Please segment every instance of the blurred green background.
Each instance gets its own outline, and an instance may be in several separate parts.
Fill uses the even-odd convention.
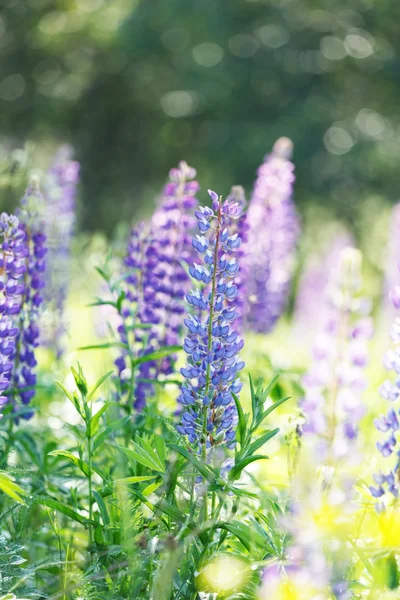
[[[394,0],[0,0],[0,140],[11,148],[33,140],[39,163],[50,156],[56,144],[67,141],[73,145],[82,169],[80,228],[111,232],[117,223],[148,214],[170,168],[181,159],[196,167],[203,190],[210,187],[226,194],[232,184],[242,184],[250,191],[256,168],[277,137],[287,135],[294,140],[297,173],[296,200],[303,212],[307,207],[326,206],[337,216],[354,223],[361,205],[372,196],[390,204],[397,200],[400,114],[400,2]],[[10,203],[10,193],[2,196],[2,209]]]

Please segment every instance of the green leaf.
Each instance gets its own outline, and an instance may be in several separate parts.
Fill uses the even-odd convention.
[[[95,298],[97,299],[93,302],[88,304],[87,306],[89,307],[102,306],[107,305],[111,306],[115,308],[117,307],[116,302],[108,300],[108,301],[103,300],[99,298]]]
[[[227,522],[218,524],[217,528],[226,530],[238,538],[245,548],[250,552],[251,552],[254,546],[258,546],[262,547],[264,541],[262,536],[252,527],[244,523],[237,521]]]
[[[247,455],[251,455],[255,452],[261,447],[268,441],[276,435],[280,430],[279,428],[276,428],[262,435],[250,445],[246,453]]]
[[[133,450],[126,448],[122,446],[117,446],[117,448],[121,450],[131,461],[135,461],[150,469],[163,473],[165,469],[164,468],[160,469],[156,462],[150,457],[145,454],[133,451]]]
[[[56,380],[55,382],[60,388],[66,396],[71,402],[77,411],[79,415],[83,418],[85,418],[84,412],[83,411],[79,400],[75,395],[74,393],[68,391],[66,388],[60,381]]]
[[[156,491],[163,483],[163,481],[161,480],[157,480],[159,481],[156,481],[147,486],[146,487],[146,488],[142,490],[143,495],[146,496],[150,495]]]
[[[70,461],[76,466],[87,476],[89,475],[89,467],[88,463],[77,457],[70,452],[66,450],[54,450],[50,452],[49,451],[48,455],[53,456],[61,456],[66,458]]]
[[[130,421],[130,417],[127,416],[115,421],[109,425],[96,436],[93,441],[93,451],[95,451],[109,438],[110,434],[124,427],[126,423]]]
[[[264,403],[277,383],[279,378],[279,374],[272,379],[268,385],[262,392],[262,397],[263,403]]]
[[[93,492],[92,492],[98,506],[103,522],[104,525],[109,525],[110,521],[106,505],[103,499],[98,492],[94,490]]]
[[[257,399],[253,381],[251,374],[249,374],[249,381],[251,396],[252,408],[252,412],[253,416],[255,416],[257,412]]]
[[[150,476],[136,476],[128,477],[116,480],[115,481],[117,484],[120,483],[132,484],[152,480],[159,476],[155,475],[152,475]]]
[[[164,463],[167,459],[166,448],[164,440],[162,436],[155,434],[153,438],[158,455],[159,456],[162,463]]]
[[[94,350],[100,350],[112,348],[122,348],[127,349],[128,345],[124,343],[115,341],[116,342],[111,342],[99,344],[80,347],[78,349],[79,351]]]
[[[109,281],[109,277],[104,270],[99,267],[95,267],[96,270],[104,280],[108,283]]]
[[[181,447],[174,444],[169,444],[169,447],[179,453],[191,463],[208,482],[214,483],[216,479],[216,473],[212,471],[210,467],[203,462],[198,460],[194,455],[189,452],[184,448]]]
[[[392,552],[387,559],[387,578],[386,582],[387,586],[390,590],[397,589],[399,586],[400,579],[399,575],[399,571],[396,558],[393,552]]]
[[[282,398],[273,403],[269,408],[265,410],[263,414],[262,414],[259,422],[261,423],[264,419],[276,409],[291,398],[292,397],[288,396],[283,398]]]
[[[173,354],[182,350],[182,346],[178,345],[173,345],[167,346],[162,347],[157,350],[148,354],[141,356],[132,361],[132,366],[135,367],[140,364],[159,359],[169,355]]]
[[[262,455],[251,455],[253,456],[248,456],[240,461],[240,462],[233,467],[229,473],[229,480],[233,481],[239,478],[242,471],[250,464],[256,461],[269,459],[269,457]]]
[[[24,504],[24,500],[20,497],[26,495],[26,492],[17,484],[15,482],[14,478],[8,474],[4,472],[0,472],[0,490],[14,500],[20,504]]]
[[[94,387],[87,397],[87,399],[89,402],[97,390],[113,373],[113,371],[109,371],[109,372],[102,376],[96,383]]]
[[[161,472],[165,471],[165,463],[160,458],[157,452],[157,449],[154,451],[153,447],[143,438],[137,437],[137,443],[133,442],[135,447],[138,452],[144,455],[149,456],[156,462],[158,468]]]
[[[91,417],[89,424],[90,432],[90,436],[93,437],[96,435],[98,429],[101,416],[104,414],[107,409],[108,409],[109,406],[106,402],[99,410],[96,414]]]
[[[246,436],[247,421],[248,419],[247,415],[245,416],[243,409],[241,405],[239,397],[236,394],[232,393],[236,406],[238,414],[238,419],[237,436],[238,440],[241,445],[244,443]]]
[[[83,525],[96,524],[96,521],[91,521],[85,517],[84,517],[69,507],[55,499],[50,497],[36,497],[34,500],[35,502],[47,507],[58,511]]]

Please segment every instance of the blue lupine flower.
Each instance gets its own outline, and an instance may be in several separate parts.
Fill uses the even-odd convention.
[[[188,437],[189,442],[196,445],[199,450],[225,443],[229,448],[235,445],[235,428],[237,416],[232,393],[238,394],[243,386],[237,374],[244,368],[244,362],[239,359],[239,353],[244,344],[235,329],[235,322],[238,316],[234,303],[238,292],[234,280],[238,267],[234,254],[240,247],[241,241],[237,234],[232,232],[232,222],[241,216],[241,209],[236,202],[229,200],[222,202],[215,192],[209,191],[212,201],[212,208],[200,209],[195,213],[203,235],[196,235],[193,240],[193,246],[199,253],[203,261],[202,265],[194,263],[190,271],[194,280],[200,285],[186,295],[187,303],[194,308],[194,314],[190,314],[185,320],[188,334],[184,341],[184,349],[188,357],[187,364],[180,370],[186,380],[182,387],[178,401],[183,407],[181,421],[177,428],[180,433]]]
[[[294,165],[289,159],[292,152],[292,142],[286,138],[281,138],[275,143],[272,153],[266,156],[265,161],[258,170],[258,175],[247,213],[247,221],[249,229],[249,242],[245,247],[246,253],[244,263],[245,267],[246,291],[248,301],[247,326],[252,331],[266,333],[272,329],[285,308],[288,301],[290,283],[293,271],[295,250],[299,231],[299,223],[292,198],[294,179]]]

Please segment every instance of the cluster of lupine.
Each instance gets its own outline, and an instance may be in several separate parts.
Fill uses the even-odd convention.
[[[178,427],[178,431],[205,453],[207,447],[212,447],[225,442],[229,448],[234,444],[235,436],[236,410],[232,394],[240,391],[242,384],[237,376],[244,364],[237,356],[244,344],[233,327],[238,315],[234,303],[237,296],[237,286],[233,283],[239,267],[234,255],[240,247],[241,240],[238,234],[232,232],[232,222],[240,218],[242,211],[240,204],[229,199],[224,202],[211,190],[212,208],[202,207],[195,211],[199,232],[193,239],[193,245],[201,258],[201,264],[195,262],[190,268],[190,274],[199,285],[186,296],[187,303],[194,309],[195,314],[190,314],[184,322],[189,332],[184,342],[184,349],[188,357],[188,363],[180,370],[185,379],[179,400],[183,407],[181,423]]]
[[[185,265],[189,263],[192,250],[190,233],[196,222],[192,214],[197,204],[196,194],[200,186],[195,179],[196,171],[182,161],[178,168],[170,170],[170,182],[165,186],[162,200],[155,213],[150,225],[139,224],[131,232],[125,264],[132,272],[127,279],[126,307],[122,315],[125,322],[120,325],[119,331],[123,342],[129,344],[129,340],[127,319],[132,321],[131,325],[149,326],[145,329],[135,328],[135,344],[139,349],[139,354],[150,354],[159,347],[175,345],[180,342],[184,313],[183,299],[190,283]],[[166,376],[173,372],[174,356],[141,363],[136,375],[135,398],[135,408],[142,409],[147,397],[154,390],[150,380],[156,380],[160,375]],[[116,360],[121,378],[132,377],[130,370],[126,368],[127,351]]]
[[[367,316],[369,311],[369,303],[360,296],[361,283],[361,253],[353,248],[345,248],[341,254],[339,265],[326,289],[327,310],[326,319],[315,343],[313,364],[304,379],[305,396],[302,402],[302,408],[306,417],[304,433],[317,435],[319,447],[318,457],[326,459],[328,453],[333,458],[346,456],[357,435],[358,425],[365,411],[362,401],[362,393],[366,384],[363,371],[367,363],[367,344],[373,332],[371,319]]]
[[[398,443],[397,437],[400,427],[398,402],[400,395],[400,318],[396,316],[391,331],[391,337],[394,347],[387,352],[384,361],[385,368],[389,371],[394,371],[395,375],[394,381],[387,379],[380,388],[380,396],[392,404],[386,414],[375,420],[375,425],[378,431],[385,434],[385,438],[377,443],[377,448],[384,458],[392,457],[392,467],[385,473],[379,472],[374,475],[375,485],[370,487],[371,493],[374,498],[381,499],[379,509],[384,507],[383,498],[388,491],[395,498],[399,496],[400,466],[400,451],[397,447]],[[400,310],[400,263],[398,263],[398,275],[397,284],[391,291],[390,296],[394,309]]]
[[[68,289],[70,274],[70,249],[75,227],[77,187],[79,180],[80,164],[71,158],[72,152],[68,146],[59,149],[54,161],[47,174],[45,185],[45,229],[49,248],[47,274],[45,293],[47,310],[43,324],[42,340],[48,346],[54,348],[57,358],[63,353],[62,338],[65,331],[65,321],[64,308]]]
[[[134,271],[126,280],[128,286],[122,318],[126,322],[119,325],[121,339],[127,347],[116,362],[123,389],[132,389],[132,379],[136,377],[134,394],[136,408],[143,408],[147,396],[154,390],[149,380],[173,373],[174,356],[141,364],[135,375],[127,364],[129,348],[139,345],[141,354],[151,354],[155,349],[180,343],[185,310],[182,302],[190,284],[186,267],[192,259],[191,231],[194,225],[192,213],[197,204],[196,194],[199,188],[195,180],[196,172],[182,161],[178,168],[170,171],[170,181],[165,188],[163,198],[143,236],[145,227],[141,224],[132,231],[125,265]],[[246,202],[244,190],[239,186],[233,187],[227,201],[229,205],[236,206],[243,218],[226,226],[229,236],[237,234],[244,242],[237,254],[244,268],[234,275],[234,284],[238,291],[236,332],[246,328],[258,331],[269,331],[282,312],[287,299],[298,229],[298,222],[292,199],[293,175],[294,166],[288,159],[292,149],[291,141],[281,138],[275,145],[272,153],[261,167],[248,214],[244,213]],[[134,328],[133,321],[148,327],[141,330],[136,327],[135,340],[130,340],[129,332]],[[251,235],[251,244],[246,242]]]
[[[246,291],[248,302],[248,308],[246,318],[248,329],[266,334],[271,330],[282,313],[288,300],[290,282],[294,264],[294,254],[299,231],[299,224],[292,198],[294,180],[294,164],[289,159],[292,152],[292,142],[286,138],[281,138],[275,143],[272,153],[266,156],[265,161],[259,169],[247,215],[249,229],[251,233],[251,241],[246,248],[246,256],[244,261],[246,277]]]
[[[39,215],[42,199],[37,180],[33,179],[22,201],[17,217],[3,214],[1,220],[2,245],[1,250],[2,275],[1,290],[3,297],[1,303],[1,327],[2,335],[1,358],[1,390],[8,390],[7,399],[15,408],[20,400],[24,406],[28,404],[35,394],[36,378],[34,371],[36,365],[35,350],[39,342],[39,332],[38,321],[40,309],[43,302],[41,291],[45,284],[44,275],[45,271],[46,237],[43,233],[43,225]],[[21,411],[23,417],[28,418],[34,413],[26,409]],[[4,395],[0,403],[4,405],[6,401]]]

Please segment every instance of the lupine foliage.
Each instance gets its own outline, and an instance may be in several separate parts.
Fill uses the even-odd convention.
[[[104,311],[103,339],[79,347],[79,362],[69,370],[66,359],[78,350],[69,329],[77,334],[91,318],[89,306],[74,331],[79,312],[70,308],[87,293],[90,278],[72,241],[79,165],[61,152],[44,178],[43,194],[37,176],[32,177],[15,216],[3,213],[0,218],[0,430],[0,600],[48,599],[267,600],[349,600],[397,597],[400,585],[398,492],[399,472],[399,318],[390,329],[393,347],[386,355],[383,366],[396,374],[383,383],[371,338],[380,325],[374,314],[386,309],[379,290],[371,291],[360,251],[341,239],[319,254],[317,277],[303,278],[301,303],[310,298],[313,313],[296,308],[293,329],[284,307],[288,307],[300,229],[293,199],[294,167],[289,158],[290,140],[280,138],[261,166],[249,204],[244,189],[234,185],[227,195],[201,194],[195,170],[182,161],[171,173],[148,223],[135,223],[123,244],[117,242],[97,269],[105,294],[89,303]],[[400,309],[400,273],[393,277],[397,220],[392,218],[386,274],[391,273],[393,308]],[[51,341],[41,331],[53,305],[67,307],[75,318],[67,325],[60,309]],[[375,387],[380,384],[380,395],[391,404],[385,415],[378,416]],[[58,224],[53,214],[59,209],[66,218]],[[380,438],[371,439],[373,417]],[[63,235],[54,233],[56,225],[64,228]]]

